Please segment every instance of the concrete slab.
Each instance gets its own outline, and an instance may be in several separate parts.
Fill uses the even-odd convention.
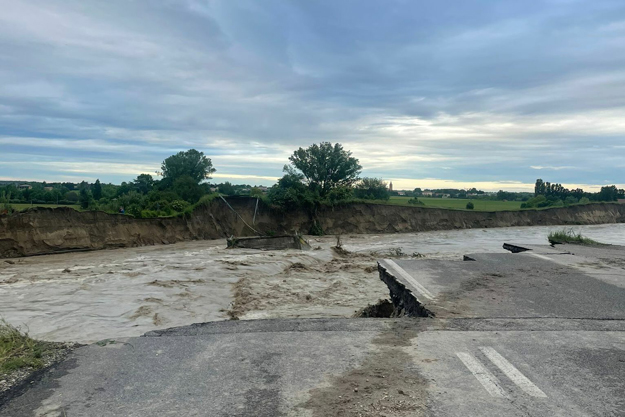
[[[522,253],[528,251],[535,253],[542,254],[565,254],[570,253],[560,245],[555,246],[547,245],[520,244],[518,244],[513,242],[511,243],[504,243],[503,248],[513,253]]]

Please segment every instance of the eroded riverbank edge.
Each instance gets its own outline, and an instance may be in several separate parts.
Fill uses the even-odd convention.
[[[461,229],[530,226],[607,224],[625,222],[625,205],[605,203],[536,210],[484,212],[357,203],[321,208],[314,217],[304,210],[281,212],[257,201],[253,198],[231,198],[227,200],[232,209],[219,199],[185,217],[146,219],[136,219],[129,216],[109,214],[102,212],[80,212],[67,208],[37,208],[0,218],[0,258],[9,258],[57,253],[174,243],[183,241],[215,239],[233,236],[248,236],[257,235],[241,219],[261,233],[268,234],[308,233],[316,222],[326,234],[355,234],[400,233]]]

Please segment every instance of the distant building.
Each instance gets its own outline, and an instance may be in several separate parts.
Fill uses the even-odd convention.
[[[27,184],[20,184],[19,186],[18,184],[18,189],[30,189],[28,190],[32,189],[32,186]]]
[[[433,194],[431,191],[423,191],[422,194],[422,196],[426,197],[430,197],[434,195]]]
[[[389,184],[389,191],[393,191],[393,185],[392,180]]]
[[[45,192],[46,191],[50,191],[54,190],[54,187],[44,187]]]
[[[404,191],[399,191],[397,192],[398,196],[405,196],[406,194],[406,192]]]

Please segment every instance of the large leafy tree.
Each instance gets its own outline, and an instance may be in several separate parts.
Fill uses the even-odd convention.
[[[292,167],[285,166],[285,171],[292,175],[296,170],[300,171],[303,176],[304,181],[312,189],[319,192],[322,197],[326,195],[333,189],[339,187],[350,187],[358,180],[358,176],[362,169],[357,158],[351,157],[351,152],[344,150],[341,144],[337,143],[333,145],[327,141],[319,144],[314,144],[305,149],[301,147],[297,150],[289,157]]]
[[[153,177],[149,174],[139,174],[133,182],[136,189],[143,194],[146,194],[153,189],[154,183]]]
[[[186,151],[182,151],[165,159],[161,166],[163,177],[172,183],[177,179],[186,176],[191,177],[197,184],[205,179],[210,178],[210,175],[216,171],[213,167],[211,159],[205,156],[203,152],[193,149]]]
[[[355,193],[354,193],[357,198],[377,200],[388,200],[390,197],[390,193],[387,185],[382,179],[376,178],[364,178],[357,183],[355,189]]]
[[[93,186],[92,191],[93,198],[97,201],[101,199],[102,197],[102,186],[99,179],[97,179]]]

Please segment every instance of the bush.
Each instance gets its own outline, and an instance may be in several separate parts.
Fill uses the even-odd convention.
[[[602,244],[589,238],[582,236],[581,233],[576,233],[571,229],[567,230],[563,230],[554,232],[550,232],[548,236],[548,240],[552,245],[557,244],[567,243],[585,245],[602,245]]]
[[[284,210],[292,210],[304,207],[311,208],[315,206],[320,200],[319,194],[310,190],[307,186],[302,183],[302,176],[297,174],[287,173],[273,186],[268,190],[268,200],[274,205]]]
[[[354,189],[354,194],[356,198],[372,200],[389,200],[390,196],[390,193],[385,182],[381,179],[375,178],[362,178],[356,185]]]
[[[579,200],[579,204],[590,204],[591,202],[589,198],[587,197],[583,197]]]
[[[142,218],[154,218],[159,217],[159,213],[158,211],[150,210],[142,210],[140,216]]]
[[[136,218],[142,218],[142,211],[141,206],[137,204],[132,204],[125,212],[135,217]]]
[[[309,232],[310,235],[317,236],[323,236],[324,234],[324,232],[321,226],[317,220],[314,220]]]
[[[474,206],[473,202],[469,201],[466,205],[466,209],[471,210],[475,209],[474,208]]]
[[[409,200],[408,199],[408,204],[414,205],[418,205],[423,206],[426,204],[418,199],[419,198],[414,197]]]
[[[189,203],[183,200],[173,200],[170,205],[172,209],[178,212],[183,212],[189,205]]]
[[[334,205],[350,201],[353,197],[353,189],[350,187],[337,187],[330,190],[327,195],[324,202],[331,204],[329,205]]]

